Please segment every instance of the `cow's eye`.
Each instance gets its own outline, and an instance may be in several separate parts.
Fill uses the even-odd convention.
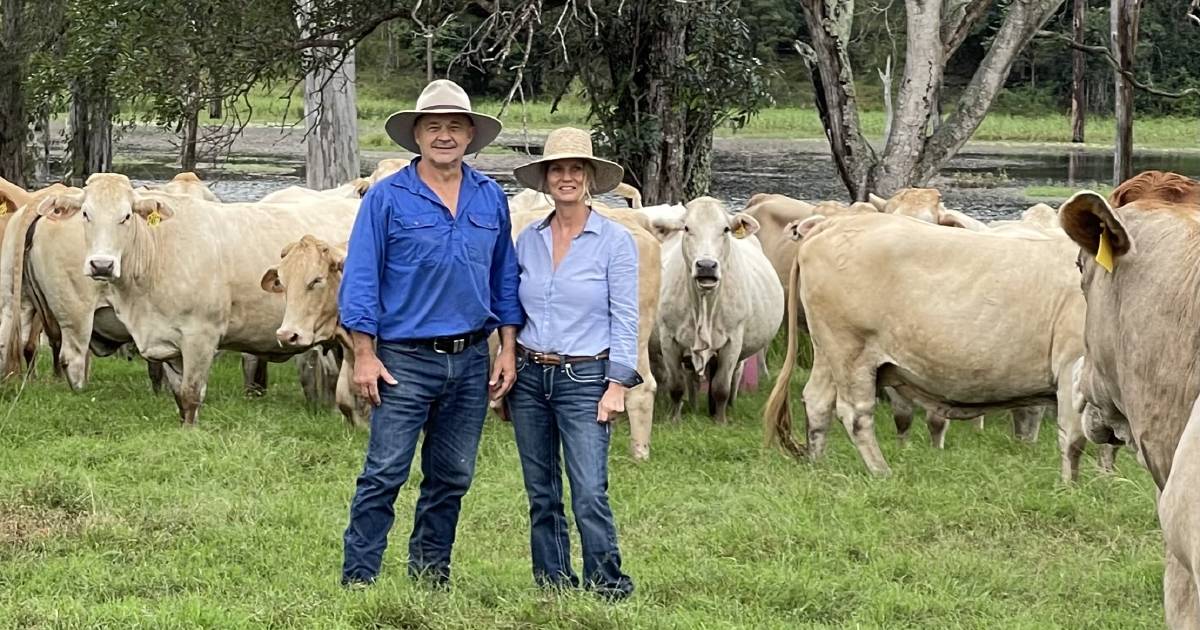
[[[687,225],[684,225],[683,228],[683,232],[687,233],[690,232],[690,231]]]
[[[308,289],[311,290],[319,286],[322,281],[322,278],[315,278],[308,283]]]
[[[131,213],[126,213],[128,214],[124,215],[120,222],[120,224],[125,224],[131,217]]]
[[[88,212],[84,211],[82,214],[84,221],[89,221],[90,223],[90,216]]]
[[[724,229],[724,233],[729,233],[731,232],[731,228],[728,226],[727,225]]]

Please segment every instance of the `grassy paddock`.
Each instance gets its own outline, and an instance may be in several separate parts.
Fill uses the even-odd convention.
[[[1161,626],[1161,541],[1152,509],[1152,482],[1125,452],[1112,479],[1095,474],[1093,450],[1085,458],[1082,484],[1069,490],[1058,486],[1054,426],[1046,423],[1036,446],[1015,443],[1006,424],[993,418],[979,435],[965,422],[951,427],[946,452],[933,451],[919,422],[909,447],[898,446],[887,412],[880,411],[878,434],[895,476],[884,480],[869,479],[843,431],[834,427],[828,458],[819,464],[796,462],[761,448],[761,393],[741,400],[727,428],[697,416],[655,426],[651,462],[636,465],[627,455],[628,426],[616,429],[611,460],[611,491],[626,568],[638,585],[634,599],[610,606],[582,594],[546,595],[531,587],[526,506],[511,428],[489,418],[481,448],[475,485],[465,500],[455,555],[453,592],[429,592],[409,582],[403,568],[419,472],[403,490],[381,582],[367,592],[345,592],[337,586],[346,513],[367,434],[348,430],[333,412],[306,413],[292,366],[272,365],[270,393],[263,399],[244,399],[235,357],[218,360],[198,430],[180,430],[169,395],[151,396],[142,365],[117,359],[96,360],[92,385],[81,395],[45,377],[5,392],[0,431],[0,627],[603,628],[848,628],[1080,628]]]
[[[1052,113],[1035,116],[994,113],[987,117],[972,138],[976,141],[1035,143],[1066,143],[1070,141],[1070,121],[1067,115]],[[736,131],[724,128],[717,131],[719,137],[822,139],[825,135],[815,108],[777,107],[764,110],[750,120],[743,129]],[[511,103],[503,117],[507,130],[516,132],[524,127],[541,133],[562,125],[587,126],[588,105],[576,99],[565,99],[553,113],[548,102]],[[1193,146],[1200,143],[1200,119],[1163,117],[1139,119],[1136,123],[1136,140],[1139,147],[1158,148]],[[394,146],[383,131],[383,122],[392,112],[412,105],[366,89],[358,95],[361,145],[366,148],[385,149]],[[260,90],[251,95],[254,122],[262,124],[279,123],[286,113],[288,123],[303,116],[303,101],[298,95],[289,105],[276,94]],[[1087,131],[1090,146],[1109,146],[1114,136],[1113,118],[1089,117]],[[884,112],[864,109],[861,113],[862,132],[872,139],[881,138],[884,127]],[[478,110],[494,115],[500,113],[501,103],[497,101],[481,101],[473,104]]]

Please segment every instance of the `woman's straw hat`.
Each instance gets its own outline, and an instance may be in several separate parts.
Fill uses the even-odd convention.
[[[415,139],[414,127],[418,116],[425,114],[463,114],[471,119],[475,128],[474,138],[464,153],[471,154],[476,153],[495,140],[502,128],[502,124],[497,118],[472,111],[469,97],[459,85],[449,79],[438,79],[429,83],[418,98],[415,109],[399,111],[391,115],[385,123],[385,129],[391,139],[402,147],[419,155],[420,149]]]
[[[593,167],[595,175],[589,186],[591,194],[599,194],[611,191],[621,183],[625,171],[620,165],[594,156],[590,134],[586,131],[571,127],[562,127],[551,132],[545,142],[542,156],[538,159],[517,167],[514,171],[515,178],[525,187],[545,193],[545,175],[548,164],[553,161],[563,159],[579,159],[590,163]]]

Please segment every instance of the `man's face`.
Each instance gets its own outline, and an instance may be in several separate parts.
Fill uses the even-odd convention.
[[[474,137],[475,131],[470,118],[463,114],[426,114],[419,117],[415,125],[415,139],[421,151],[421,157],[436,165],[449,166],[462,160],[468,146]]]

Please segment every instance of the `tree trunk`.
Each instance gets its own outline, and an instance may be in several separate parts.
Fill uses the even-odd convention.
[[[385,64],[386,70],[390,72],[399,68],[399,44],[396,32],[396,22],[390,22],[385,26],[385,30],[388,51]]]
[[[803,0],[801,4],[811,38],[811,45],[816,54],[810,59],[815,98],[825,126],[831,150],[841,178],[852,198],[863,201],[874,188],[873,173],[877,160],[875,153],[862,135],[857,106],[853,74],[848,49],[853,11],[853,0]]]
[[[220,98],[214,98],[209,101],[208,116],[210,120],[223,118],[223,104]]]
[[[27,165],[27,133],[28,117],[24,92],[25,64],[28,57],[22,38],[23,31],[24,4],[23,0],[3,0],[0,6],[3,21],[0,42],[0,177],[20,186],[27,187],[26,169]]]
[[[68,180],[74,186],[83,186],[87,178],[94,173],[111,171],[112,162],[112,137],[111,133],[112,99],[103,88],[91,88],[98,93],[92,93],[80,83],[73,83],[72,88],[72,97],[69,115],[69,129],[68,150],[70,161]]]
[[[687,143],[686,106],[675,102],[673,88],[676,84],[675,75],[686,59],[686,42],[687,4],[671,3],[661,9],[661,22],[651,35],[649,58],[656,61],[650,67],[646,97],[648,116],[658,121],[662,138],[659,142],[651,144],[642,169],[642,193],[644,202],[648,204],[685,202],[684,157]]]
[[[340,67],[332,57],[311,69],[305,76],[305,117],[308,127],[306,140],[306,185],[310,188],[320,190],[336,187],[360,176],[358,145],[355,54],[352,49],[347,52]],[[302,33],[306,33],[307,15],[311,0],[300,3],[296,17]]]
[[[1120,70],[1114,70],[1116,134],[1113,168],[1113,186],[1116,186],[1132,176],[1133,121],[1133,83],[1124,73],[1133,71],[1138,32],[1139,17],[1142,4],[1142,0],[1112,0],[1110,21],[1112,49]]]
[[[433,65],[434,47],[434,36],[432,32],[425,32],[426,52],[426,82],[432,82],[434,77]]]
[[[922,155],[930,120],[937,108],[937,91],[942,82],[945,61],[942,57],[943,43],[928,34],[940,32],[942,0],[907,0],[905,4],[907,17],[907,35],[904,70],[901,80],[898,102],[885,146],[884,158],[879,166],[880,182],[903,182],[909,180]]]
[[[49,109],[49,105],[44,105],[38,109],[36,127],[38,134],[38,151],[35,162],[35,179],[41,183],[47,183],[51,180],[50,163],[51,138]]]
[[[199,112],[197,103],[193,103],[185,114],[184,125],[184,136],[180,161],[180,167],[182,171],[195,171],[198,159],[197,154],[198,124]]]
[[[1082,50],[1074,49],[1072,55],[1072,98],[1071,109],[1072,131],[1072,142],[1083,143],[1085,135],[1085,125],[1087,101],[1086,90],[1086,67],[1085,54]],[[1078,44],[1083,44],[1085,36],[1085,22],[1086,0],[1073,0],[1072,20],[1073,36],[1073,41]]]

